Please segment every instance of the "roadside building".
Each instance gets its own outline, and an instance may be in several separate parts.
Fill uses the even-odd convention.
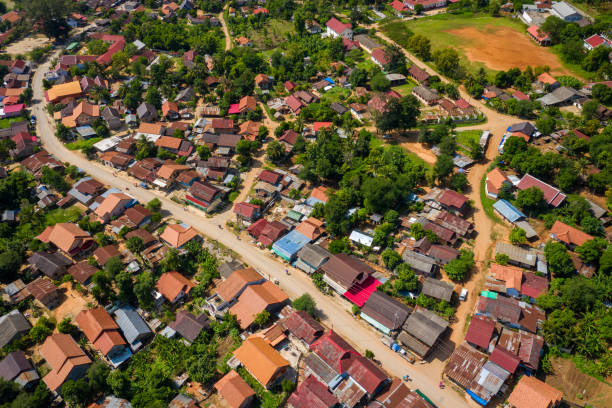
[[[71,336],[67,334],[56,333],[48,336],[40,349],[40,353],[52,370],[42,378],[48,388],[53,392],[59,392],[65,381],[70,380],[77,380],[85,375],[92,362],[91,360]]]
[[[425,295],[432,297],[439,300],[443,300],[450,303],[453,292],[454,286],[452,283],[446,282],[436,279],[430,277],[426,277],[423,283],[421,292]]]
[[[289,362],[282,357],[279,352],[274,349],[263,338],[251,336],[245,340],[239,348],[234,351],[235,358],[239,360],[248,372],[263,386],[268,389],[284,376],[289,368]]]
[[[413,309],[397,301],[380,291],[374,291],[371,295],[361,309],[360,317],[383,333],[389,334],[400,329]]]
[[[479,315],[472,316],[465,338],[466,342],[477,349],[486,352],[489,350],[495,329],[495,322],[487,317]]]
[[[403,330],[398,337],[398,341],[407,347],[419,357],[425,358],[436,345],[440,337],[447,329],[449,323],[434,313],[421,307],[417,307],[414,311],[408,318],[403,326]]]
[[[315,244],[307,244],[298,251],[295,266],[307,273],[311,274],[319,270],[324,263],[328,261],[332,254],[319,245]]]

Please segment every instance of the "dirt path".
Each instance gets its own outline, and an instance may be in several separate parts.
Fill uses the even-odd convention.
[[[225,37],[225,50],[227,51],[231,49],[231,45],[232,41],[227,25],[224,18],[224,14],[225,10],[229,7],[229,2],[220,13],[219,12],[218,18],[221,24]]]
[[[475,271],[462,286],[468,289],[469,293],[467,301],[460,303],[457,309],[455,323],[451,324],[452,333],[450,339],[457,346],[464,338],[464,328],[467,317],[472,311],[477,299],[477,292],[483,285],[487,260],[491,258],[492,247],[497,239],[504,237],[507,233],[507,228],[492,221],[486,214],[483,209],[480,197],[480,183],[485,174],[490,163],[498,154],[497,148],[507,128],[520,120],[511,116],[505,115],[493,110],[469,95],[464,88],[459,87],[460,96],[487,116],[487,123],[468,127],[457,128],[457,131],[466,130],[489,130],[491,134],[485,157],[481,162],[471,167],[468,174],[468,181],[472,189],[466,194],[474,205],[473,218],[476,234],[472,248],[476,265]],[[438,75],[445,84],[450,81],[381,32],[377,30],[377,35],[387,42],[398,46],[404,53],[408,60],[422,68],[431,75]],[[413,144],[407,147],[409,151],[413,151],[429,163],[428,156]],[[369,28],[377,28],[378,24],[374,24]]]

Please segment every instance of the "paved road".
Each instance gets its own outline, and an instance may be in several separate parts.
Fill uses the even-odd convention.
[[[336,331],[363,353],[367,349],[372,350],[385,369],[392,375],[398,377],[408,374],[412,377],[411,387],[418,388],[431,398],[439,407],[465,408],[469,404],[457,393],[449,387],[444,390],[438,388],[441,372],[441,364],[411,365],[385,346],[379,341],[380,335],[362,322],[355,320],[345,309],[347,303],[320,293],[305,274],[293,269],[291,275],[285,275],[286,265],[276,261],[263,251],[242,240],[238,240],[235,235],[225,229],[221,230],[217,227],[218,219],[203,217],[201,213],[191,212],[164,196],[150,190],[134,187],[133,181],[121,176],[114,176],[112,169],[86,159],[79,153],[68,150],[54,135],[54,123],[46,113],[42,83],[43,76],[50,66],[48,62],[39,67],[33,78],[34,101],[32,110],[38,119],[38,134],[45,149],[62,161],[75,165],[93,177],[108,185],[125,191],[142,202],[147,202],[156,197],[160,199],[164,209],[170,212],[175,218],[192,226],[207,237],[212,237],[222,244],[230,248],[242,257],[243,261],[257,269],[272,279],[279,279],[281,288],[293,299],[305,293],[311,294],[322,314],[322,322]]]

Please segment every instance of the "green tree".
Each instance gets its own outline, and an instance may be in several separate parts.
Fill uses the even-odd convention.
[[[526,232],[521,228],[516,227],[518,228],[513,228],[510,234],[509,238],[512,244],[522,244],[526,243],[527,239],[526,238]]]
[[[143,239],[137,236],[133,236],[129,238],[128,238],[126,242],[126,246],[132,253],[137,254],[141,252],[139,251],[142,251],[144,244]]]
[[[208,346],[205,351],[192,356],[186,361],[187,371],[192,379],[203,384],[208,384],[214,379],[217,373],[217,354]]]
[[[55,133],[56,137],[65,142],[71,140],[73,137],[72,133],[69,128],[62,124],[63,123],[59,123],[56,125],[56,129]]]
[[[416,34],[409,37],[407,45],[410,50],[422,60],[427,61],[431,59],[431,43],[429,39],[425,36],[418,34]]]
[[[0,253],[0,281],[6,283],[13,282],[11,281],[15,280],[20,267],[22,258],[20,254],[12,249],[8,249]]]
[[[260,328],[266,325],[268,322],[271,316],[269,312],[265,310],[261,311],[263,312],[258,313],[255,317],[253,321],[253,324]]]
[[[350,243],[347,237],[342,238],[331,241],[328,248],[330,252],[330,253],[334,254],[343,253],[350,253]]]
[[[146,208],[151,211],[156,212],[161,210],[161,201],[157,198],[155,198],[153,199],[147,203]]]
[[[449,184],[452,189],[461,193],[462,192],[466,191],[467,188],[469,184],[466,176],[465,173],[453,173],[453,174],[450,179]]]
[[[269,160],[275,163],[279,163],[284,160],[285,156],[285,149],[283,145],[277,140],[272,140],[268,145],[266,149],[266,154]]]
[[[293,309],[306,311],[308,314],[314,317],[317,313],[316,304],[312,296],[306,293],[292,301]]]
[[[444,268],[447,275],[451,280],[456,281],[463,281],[467,276],[467,275],[474,265],[474,254],[470,250],[462,249],[459,257],[449,262]]]
[[[25,9],[28,16],[32,21],[42,21],[42,28],[44,33],[52,37],[58,37],[66,34],[65,27],[67,27],[65,19],[72,7],[72,2],[69,0],[32,0],[27,2],[23,2],[22,5]]]
[[[115,278],[115,281],[117,288],[119,291],[118,297],[121,302],[129,303],[136,299],[134,292],[134,284],[131,273],[124,270],[117,274]]]
[[[57,171],[46,166],[42,166],[42,174],[41,181],[46,184],[47,184],[59,192],[64,193],[68,191],[70,187],[70,185],[66,180],[64,176]]]
[[[597,265],[599,260],[604,252],[608,246],[608,241],[602,238],[597,237],[592,239],[577,247],[575,251],[585,263]]]
[[[390,270],[394,270],[402,261],[402,259],[400,255],[395,251],[393,249],[387,248],[382,252],[381,257],[384,263],[386,268]]]
[[[529,215],[537,214],[546,208],[546,203],[544,200],[543,191],[536,187],[532,187],[527,189],[519,191],[517,197],[516,204],[522,209]]]
[[[452,157],[446,154],[442,154],[438,157],[434,167],[434,173],[436,177],[439,181],[444,181],[452,172],[454,168],[454,163]]]
[[[153,299],[152,292],[155,287],[155,280],[150,272],[146,271],[138,276],[134,285],[133,289],[140,306],[144,309],[149,310],[153,307]]]
[[[73,335],[77,333],[78,329],[75,325],[71,323],[71,319],[69,317],[65,317],[57,326],[58,330],[60,333],[69,334]]]
[[[441,73],[451,78],[458,78],[461,74],[461,70],[459,62],[459,55],[455,49],[451,48],[442,48],[434,51],[432,56],[435,63]]]
[[[373,90],[376,91],[380,92],[384,92],[390,89],[390,83],[389,81],[383,73],[380,72],[375,75],[371,78],[370,84]]]
[[[413,291],[417,290],[419,281],[418,277],[410,267],[407,263],[401,263],[396,269],[397,277],[394,283],[394,287],[398,292],[405,291]]]
[[[567,251],[566,247],[561,243],[554,241],[549,241],[545,246],[544,251],[548,266],[548,269],[553,273],[555,277],[569,277],[574,273],[575,269],[570,256]]]

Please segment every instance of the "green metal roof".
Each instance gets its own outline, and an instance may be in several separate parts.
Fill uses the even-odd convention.
[[[480,294],[481,296],[492,299],[497,299],[498,294],[496,292],[488,291],[482,291]]]
[[[296,221],[300,221],[303,216],[301,213],[293,210],[290,210],[286,216]]]
[[[78,47],[79,45],[79,43],[77,42],[73,42],[66,47],[67,50],[71,50]]]

